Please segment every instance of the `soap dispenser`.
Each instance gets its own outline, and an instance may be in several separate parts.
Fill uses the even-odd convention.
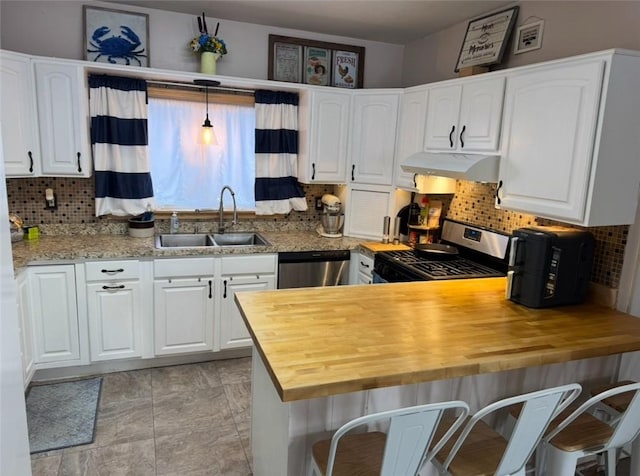
[[[179,229],[179,221],[178,217],[177,212],[174,211],[171,216],[170,226],[170,230],[171,234],[178,233]]]

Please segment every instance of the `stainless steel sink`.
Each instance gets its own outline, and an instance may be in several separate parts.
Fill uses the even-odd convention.
[[[189,248],[212,247],[217,245],[209,234],[161,234],[156,236],[156,248]]]
[[[257,233],[253,232],[238,232],[234,233],[214,234],[212,236],[215,243],[219,246],[270,246],[270,244],[264,237]]]
[[[264,237],[257,233],[253,232],[242,232],[238,233],[210,234],[161,234],[156,236],[156,248],[192,248],[215,247],[241,247],[264,246],[270,246],[270,244]]]

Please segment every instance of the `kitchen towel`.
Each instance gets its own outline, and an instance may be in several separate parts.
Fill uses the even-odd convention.
[[[95,427],[102,382],[102,377],[89,379],[36,386],[31,387],[26,398],[26,405],[30,450],[31,454],[85,444],[92,443],[95,437]]]
[[[91,140],[94,160],[96,217],[109,214],[118,216],[137,215],[146,211],[149,207],[154,208],[153,191],[148,157],[147,100],[147,82],[141,79],[102,75],[89,75],[90,94]]]
[[[293,210],[302,211],[307,210],[305,194],[297,179],[298,137],[298,95],[293,93],[259,90],[255,94],[256,129],[255,134],[255,151],[256,171],[255,187],[256,215],[286,214]]]

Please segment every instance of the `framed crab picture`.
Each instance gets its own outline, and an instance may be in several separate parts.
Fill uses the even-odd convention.
[[[149,27],[147,14],[135,13],[90,6],[83,6],[84,14],[84,55],[86,60],[113,64],[149,67]]]

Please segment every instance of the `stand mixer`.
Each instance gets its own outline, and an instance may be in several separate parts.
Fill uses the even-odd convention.
[[[337,238],[342,236],[341,230],[344,222],[344,214],[342,211],[342,205],[339,198],[330,194],[324,194],[321,199],[323,210],[321,216],[321,225],[317,228],[317,232],[324,237]]]

